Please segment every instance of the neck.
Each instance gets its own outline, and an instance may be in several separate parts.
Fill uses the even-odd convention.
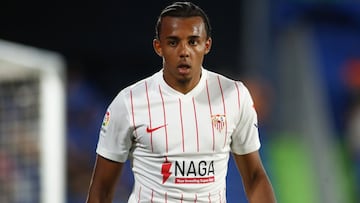
[[[166,83],[172,88],[177,91],[183,93],[181,94],[186,94],[196,87],[196,86],[199,82],[201,78],[201,74],[195,78],[193,76],[192,78],[178,79],[168,78],[166,74],[163,74],[163,77]]]

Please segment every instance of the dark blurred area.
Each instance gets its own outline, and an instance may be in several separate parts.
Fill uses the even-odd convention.
[[[161,60],[154,52],[152,46],[155,25],[158,15],[163,8],[173,1],[116,1],[112,0],[98,1],[22,1],[14,0],[1,3],[0,12],[0,23],[1,27],[0,37],[4,39],[59,52],[66,58],[68,70],[80,70],[88,80],[94,81],[106,97],[111,97],[120,89],[134,81],[157,71],[161,65]],[[193,1],[200,5],[208,14],[213,27],[214,46],[212,51],[209,55],[206,64],[209,64],[209,69],[216,67],[225,67],[231,71],[239,72],[236,56],[239,50],[240,16],[238,11],[241,3],[237,1],[226,1],[220,4],[215,2],[205,1]]]

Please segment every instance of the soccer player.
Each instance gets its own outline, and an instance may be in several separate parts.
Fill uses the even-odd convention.
[[[226,176],[229,157],[232,153],[242,178],[248,201],[268,203],[275,202],[275,196],[270,182],[262,164],[258,151],[260,147],[256,114],[250,94],[244,84],[208,70],[203,67],[204,56],[209,52],[212,44],[211,27],[207,16],[201,8],[189,2],[176,2],[163,9],[156,24],[156,36],[153,42],[154,51],[162,58],[162,69],[153,75],[138,82],[120,91],[108,108],[101,127],[97,149],[97,157],[89,190],[87,203],[111,202],[115,191],[115,187],[125,160],[130,159],[135,181],[128,203],[187,202],[226,202]]]

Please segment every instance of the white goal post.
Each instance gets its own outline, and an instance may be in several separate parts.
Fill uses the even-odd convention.
[[[0,39],[0,202],[24,202],[65,203],[65,184],[66,180],[65,169],[65,144],[66,139],[65,132],[65,116],[66,112],[65,105],[65,62],[61,55],[55,52],[19,44]]]

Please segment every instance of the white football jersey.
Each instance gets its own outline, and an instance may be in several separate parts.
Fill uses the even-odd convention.
[[[245,154],[258,150],[260,146],[257,125],[257,116],[252,99],[246,87],[241,82],[232,80],[203,68],[200,81],[195,88],[185,95],[173,89],[164,81],[162,70],[149,77],[134,84],[122,90],[108,107],[101,129],[97,149],[98,154],[108,159],[119,162],[125,162],[127,158],[131,160],[135,181],[133,191],[129,199],[129,203],[141,202],[145,203],[170,202],[217,202],[226,203],[226,178],[229,155],[230,151],[237,154]]]

